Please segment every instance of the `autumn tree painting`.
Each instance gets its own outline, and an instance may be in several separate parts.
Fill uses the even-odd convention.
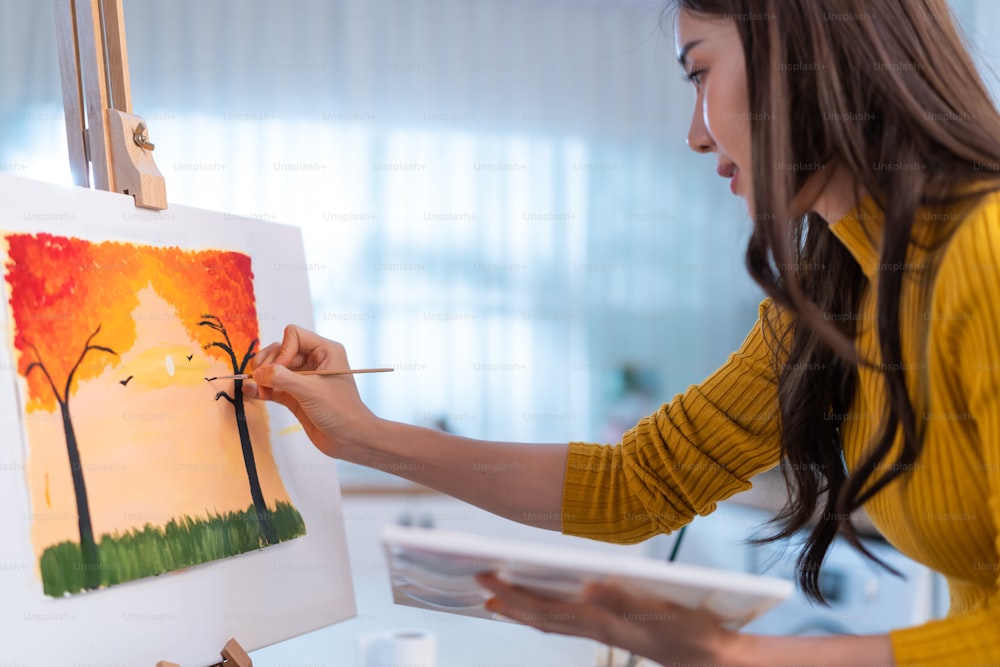
[[[305,525],[289,498],[272,455],[266,409],[258,402],[245,402],[241,380],[206,383],[204,377],[245,372],[260,342],[250,257],[221,249],[192,251],[112,242],[95,242],[46,234],[9,234],[1,238],[11,326],[8,339],[16,355],[28,452],[26,473],[32,504],[32,540],[38,554],[44,592],[54,596],[98,588],[261,548],[305,533]]]
[[[187,253],[174,249],[163,252],[164,274],[173,278],[165,284],[189,296],[175,298],[180,320],[208,354],[220,359],[234,375],[245,373],[259,343],[256,308],[252,288],[252,273],[248,256],[238,253]],[[213,397],[217,401],[223,398],[232,406],[256,518],[267,543],[277,543],[277,536],[261,490],[251,438],[247,425],[242,379],[235,379],[232,394],[224,390],[217,391]],[[204,285],[196,293],[200,298],[191,298],[191,285]]]
[[[80,383],[98,374],[119,355],[114,348],[130,348],[135,338],[135,323],[121,315],[137,305],[136,284],[143,279],[141,270],[121,250],[120,244],[108,243],[99,245],[45,234],[35,235],[16,234],[8,237],[7,280],[11,288],[10,302],[16,328],[13,345],[18,352],[18,370],[27,380],[29,406],[45,410],[59,409],[77,508],[79,539],[85,588],[95,588],[99,582],[99,565],[89,506],[86,482],[70,408],[71,398]]]

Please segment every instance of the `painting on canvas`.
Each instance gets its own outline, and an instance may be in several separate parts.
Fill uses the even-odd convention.
[[[151,665],[163,660],[189,665],[217,664],[221,647],[233,637],[249,652],[354,617],[355,607],[336,464],[313,447],[288,409],[244,396],[247,380],[224,378],[250,370],[255,352],[281,337],[286,323],[312,326],[312,305],[301,231],[296,227],[175,205],[159,212],[138,210],[130,197],[0,175],[0,439],[0,620],[3,660],[28,667],[68,664]]]
[[[244,400],[241,379],[213,380],[216,376],[244,373],[260,344],[250,256],[225,250],[192,251],[108,241],[98,243],[45,233],[0,235],[0,249],[9,295],[11,333],[18,372],[23,382],[22,403],[28,443],[27,474],[33,508],[32,536],[45,593],[56,596],[107,586],[253,550],[305,534],[303,519],[291,503],[271,454],[265,406]]]

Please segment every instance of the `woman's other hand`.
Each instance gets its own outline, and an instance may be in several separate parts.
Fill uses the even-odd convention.
[[[722,627],[720,619],[705,611],[687,609],[650,596],[632,594],[612,585],[594,582],[587,585],[580,601],[557,601],[545,598],[527,589],[509,584],[492,573],[483,573],[476,576],[476,581],[496,595],[485,604],[488,610],[543,631],[588,638],[625,649],[663,664],[728,664],[720,661],[720,657],[727,654],[740,635]]]

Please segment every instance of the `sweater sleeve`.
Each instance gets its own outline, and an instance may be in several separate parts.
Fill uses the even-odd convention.
[[[953,389],[967,396],[969,412],[976,426],[980,459],[973,466],[973,474],[985,476],[985,486],[988,490],[988,504],[981,510],[989,513],[993,524],[993,552],[988,559],[970,554],[966,561],[989,561],[983,569],[995,575],[985,604],[965,613],[890,633],[896,663],[900,665],[919,665],[929,667],[997,664],[1000,659],[1000,597],[1000,499],[1000,298],[1000,217],[997,206],[988,206],[977,218],[968,220],[954,235],[939,270],[931,314],[935,320],[947,322],[949,354],[954,361],[957,386]]]
[[[570,442],[562,504],[562,532],[617,543],[634,543],[683,526],[695,517],[713,512],[718,501],[751,487],[750,477],[776,465],[780,459],[777,375],[770,332],[787,332],[788,321],[777,306],[767,298],[760,304],[758,320],[738,350],[731,354],[727,362],[699,385],[693,386],[625,433],[620,444],[613,446]]]

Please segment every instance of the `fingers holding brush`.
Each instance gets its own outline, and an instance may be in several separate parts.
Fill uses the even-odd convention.
[[[342,344],[324,338],[313,332],[290,324],[285,330],[282,343],[269,345],[260,351],[253,361],[253,381],[247,388],[247,394],[266,400],[272,400],[288,407],[302,424],[313,443],[322,451],[331,456],[339,456],[344,445],[350,443],[376,419],[361,400]]]

